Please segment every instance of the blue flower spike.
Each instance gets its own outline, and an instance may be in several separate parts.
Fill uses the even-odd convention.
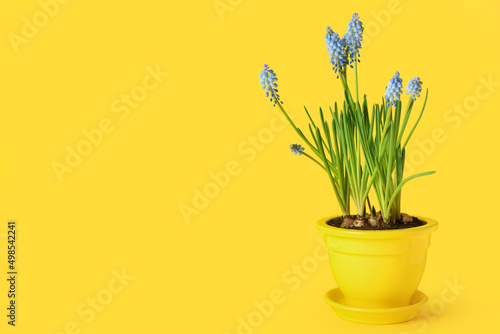
[[[385,98],[387,102],[387,107],[389,107],[392,103],[396,108],[396,101],[400,101],[400,96],[402,93],[402,80],[398,71],[396,71],[395,74],[390,80],[385,92]]]
[[[302,154],[301,152],[305,150],[306,149],[299,144],[293,144],[289,146],[293,154],[294,153],[296,155],[298,154],[300,157]]]
[[[337,73],[336,71],[344,73],[347,62],[347,42],[345,38],[341,39],[337,33],[333,32],[333,31],[328,25],[327,29],[327,33],[325,37],[326,45],[330,58],[332,65],[334,65],[333,70]]]
[[[357,59],[360,55],[359,50],[361,47],[361,42],[363,39],[363,32],[364,28],[362,23],[359,19],[359,15],[356,13],[354,13],[351,20],[348,24],[347,32],[344,36],[347,42],[348,49],[350,60],[350,64],[351,64],[359,59]]]
[[[411,97],[415,102],[416,98],[415,96],[420,97],[420,94],[422,90],[422,82],[418,76],[414,77],[415,78],[410,79],[407,85],[407,90],[406,95],[411,94]]]
[[[267,97],[271,96],[270,101],[274,101],[274,107],[278,103],[284,103],[280,99],[278,92],[277,85],[276,81],[278,80],[275,72],[265,63],[264,67],[259,76],[260,78],[260,83],[263,89],[266,89],[266,95]]]

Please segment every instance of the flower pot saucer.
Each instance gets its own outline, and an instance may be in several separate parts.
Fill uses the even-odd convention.
[[[422,306],[427,302],[428,298],[425,294],[417,290],[410,300],[410,305],[401,307],[391,308],[363,308],[348,306],[343,295],[339,289],[337,288],[328,291],[325,295],[325,300],[339,317],[346,320],[359,323],[372,324],[390,324],[399,323],[411,320],[415,317]]]

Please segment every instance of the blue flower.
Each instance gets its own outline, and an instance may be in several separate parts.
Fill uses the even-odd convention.
[[[356,13],[354,13],[351,20],[348,24],[347,33],[343,36],[346,38],[347,42],[350,59],[350,63],[355,62],[359,56],[359,50],[361,47],[361,41],[363,40],[363,36],[362,36],[364,28],[362,23],[359,19],[359,15]]]
[[[347,42],[345,38],[340,38],[338,34],[334,32],[330,27],[327,27],[327,33],[325,37],[326,44],[327,48],[330,58],[331,63],[334,65],[333,69],[336,73],[337,71],[341,72],[345,72],[345,68],[347,64]]]
[[[420,97],[420,93],[422,90],[422,86],[421,88],[422,82],[418,76],[414,77],[415,78],[410,79],[407,85],[407,90],[406,95],[411,94],[411,96],[415,102],[416,98],[415,95],[419,97]]]
[[[391,103],[392,104],[396,107],[396,101],[400,101],[400,96],[402,93],[402,79],[398,76],[400,75],[398,71],[396,71],[395,74],[390,80],[385,92],[385,98],[388,102],[387,103],[387,107],[389,107]]]
[[[264,67],[259,76],[260,78],[260,83],[263,89],[266,89],[266,95],[267,97],[271,96],[270,100],[273,101],[274,98],[274,107],[277,102],[281,102],[278,93],[277,85],[276,81],[278,80],[275,72],[265,63]]]
[[[306,149],[299,144],[293,144],[289,146],[291,150],[296,156],[298,154],[300,157],[302,154],[301,152],[305,150]]]

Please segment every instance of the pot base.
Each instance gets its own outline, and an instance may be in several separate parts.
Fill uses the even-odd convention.
[[[350,306],[346,304],[344,296],[338,288],[336,288],[329,291],[325,294],[325,300],[339,317],[346,320],[359,323],[372,324],[391,324],[405,322],[414,318],[422,306],[427,302],[428,298],[425,294],[417,290],[411,299],[409,306],[390,308],[359,308]]]

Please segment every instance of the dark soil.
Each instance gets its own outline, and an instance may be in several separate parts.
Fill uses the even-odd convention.
[[[369,226],[358,227],[352,226],[345,229],[362,230],[386,230],[399,229],[403,229],[421,226],[427,224],[427,222],[420,220],[416,217],[412,216],[413,220],[414,221],[410,222],[395,221],[395,223],[389,224],[384,224],[384,226],[377,227]],[[344,216],[340,216],[327,221],[327,225],[333,226],[339,228],[343,221]]]

